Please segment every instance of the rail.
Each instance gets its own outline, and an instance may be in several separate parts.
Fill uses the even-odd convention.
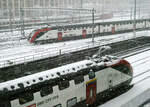
[[[132,85],[138,84],[143,81],[150,78],[150,69],[145,69],[147,70],[140,72],[142,73],[137,73],[137,74],[133,76],[133,80],[131,84]],[[132,62],[130,62],[132,65],[132,67],[137,67],[142,64],[144,64],[150,61],[150,55],[146,55],[148,56],[144,56],[144,57]],[[137,52],[137,54],[141,53],[142,52]],[[149,48],[148,50],[150,50]],[[134,53],[133,55],[135,55]],[[127,57],[129,57],[128,55]],[[140,63],[138,63],[139,61]],[[133,65],[134,63],[135,65]],[[143,62],[141,62],[141,61],[142,61]],[[138,64],[136,64],[136,63],[137,63]],[[136,79],[137,79],[137,80],[136,81]]]
[[[61,55],[74,52],[79,51],[86,49],[95,48],[101,46],[110,44],[115,42],[122,41],[123,41],[122,37],[118,38],[114,38],[110,40],[106,40],[106,41],[102,43],[101,44],[99,40],[95,41],[94,43],[90,42],[89,41],[87,46],[87,44],[81,44],[78,46],[77,47],[77,43],[75,47],[69,46],[64,47],[66,48],[59,49],[55,49],[58,47],[49,48],[45,50],[37,51],[39,52],[31,55],[28,55],[20,57],[15,58],[5,59],[5,57],[3,58],[4,57],[0,57],[4,59],[1,59],[0,64],[0,68],[11,66],[23,63],[27,63],[29,62],[38,60],[52,57]],[[26,53],[32,52],[30,51]],[[22,53],[22,54],[26,54],[24,53],[26,52]],[[12,56],[15,55],[14,53]],[[7,55],[6,57],[8,57]],[[81,45],[83,46],[80,46]],[[20,54],[21,56],[21,53]]]
[[[104,42],[106,43],[104,43],[100,44],[99,41],[95,41],[94,44],[92,42],[88,42],[88,46],[87,44],[81,45],[83,46],[79,46],[71,47],[71,48],[67,46],[65,48],[61,49],[56,49],[57,47],[50,48],[45,50],[43,50],[35,54],[31,55],[29,55],[21,57],[16,58],[12,58],[8,60],[1,60],[0,63],[0,68],[10,66],[16,65],[22,63],[26,63],[32,61],[39,60],[45,58],[52,57],[60,55],[74,52],[86,49],[98,47],[102,45],[111,44],[109,43],[121,41],[121,38],[119,38],[115,39],[117,38],[113,39],[109,41],[108,40]],[[21,53],[24,54],[26,53]],[[15,55],[14,53],[13,55]],[[7,55],[6,57],[8,57]]]

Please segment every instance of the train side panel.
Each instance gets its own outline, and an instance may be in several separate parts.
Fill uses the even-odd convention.
[[[84,76],[84,82],[77,84],[75,84],[74,80],[72,80],[68,83],[70,84],[69,87],[64,89],[60,90],[59,86],[57,85],[53,87],[53,93],[50,94],[46,96],[42,97],[41,96],[40,92],[38,92],[34,93],[34,100],[26,103],[24,104],[20,104],[18,99],[11,101],[11,107],[52,107],[57,105],[61,105],[61,107],[72,107],[70,106],[80,102],[87,101],[88,101],[87,98],[87,93],[89,93],[87,90],[88,87],[87,84],[91,84],[93,81],[93,79],[96,83],[96,90],[92,90],[92,91],[96,91],[97,95],[98,94],[104,91],[117,86],[126,81],[132,78],[132,76],[130,76],[110,67],[99,71],[95,73],[95,77],[94,77],[90,79],[89,76],[89,75]],[[85,102],[87,103],[89,102]]]
[[[66,40],[71,40],[72,38],[72,40],[84,38],[89,37],[91,37],[92,31],[92,24],[86,24],[84,25],[76,25],[70,26],[70,25],[62,27],[58,28],[60,27],[53,28],[56,30],[47,31],[49,32],[43,34],[42,36],[35,38],[35,42],[42,41],[50,41],[54,42]],[[106,34],[107,36],[107,32],[109,34],[122,33],[130,31],[134,30],[133,29],[133,20],[129,20],[125,21],[121,21],[107,22],[97,23],[95,24],[94,33],[97,34],[101,33],[102,34]],[[145,19],[141,20],[136,20],[136,27],[138,30],[148,27],[150,27],[150,20],[148,19]],[[58,33],[61,32],[62,34],[62,39],[59,39],[58,37]],[[86,36],[83,36],[83,30],[86,31]],[[61,29],[61,31],[58,30]],[[31,38],[33,37],[28,37]],[[29,41],[31,41],[30,39]],[[33,42],[34,44],[34,41]]]
[[[47,32],[43,35],[35,40],[36,41],[38,41],[50,39],[56,39],[58,35],[57,34],[57,30],[51,30]]]

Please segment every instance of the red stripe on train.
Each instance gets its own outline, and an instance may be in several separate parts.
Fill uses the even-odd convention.
[[[31,104],[33,105],[26,106],[29,107],[36,107],[36,104]]]
[[[130,68],[131,72],[133,72],[133,70],[131,64],[127,61],[123,59],[118,62],[118,63],[111,65],[112,67],[118,65],[122,64],[128,66],[126,67]]]
[[[37,36],[40,32],[48,31],[52,29],[50,28],[43,28],[45,29],[40,29],[36,31],[38,32],[35,32],[30,41],[32,44],[34,42]]]

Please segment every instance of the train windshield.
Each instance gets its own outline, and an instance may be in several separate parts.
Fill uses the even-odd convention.
[[[33,31],[29,34],[28,38],[30,41],[30,37],[31,39],[37,30],[35,30]]]
[[[113,67],[115,69],[122,72],[123,73],[130,75],[131,75],[130,72],[131,74],[130,68],[125,65],[121,64],[119,65],[117,65]]]

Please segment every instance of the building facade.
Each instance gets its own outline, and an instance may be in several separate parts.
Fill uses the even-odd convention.
[[[0,17],[6,18],[11,17],[18,17],[18,18],[22,15],[26,16],[24,17],[40,16],[45,13],[47,14],[48,13],[51,15],[60,14],[64,14],[65,12],[64,13],[59,10],[53,10],[45,11],[45,9],[43,14],[43,10],[42,10],[38,12],[39,9],[46,8],[74,8],[72,9],[81,8],[85,8],[90,9],[94,8],[96,11],[96,12],[101,14],[105,12],[125,11],[130,11],[132,6],[132,9],[134,4],[134,0],[0,0]],[[141,2],[139,1],[141,0],[137,0],[137,5],[142,5],[140,6],[141,12],[143,7],[146,8],[145,5],[148,5],[147,8],[149,7],[148,2],[149,4],[149,0],[145,0]],[[22,7],[23,8],[29,9],[30,8],[31,10],[24,10],[24,12],[21,11]],[[36,9],[37,9],[36,11],[31,8]]]
[[[83,1],[81,0],[0,0],[0,15],[3,16],[1,15],[8,17],[10,14],[9,15],[10,11],[8,10],[11,10],[12,16],[18,16],[19,18],[20,14],[20,9],[23,8],[58,8],[56,7],[63,8],[81,8],[81,5],[79,5],[83,3],[80,3]],[[26,17],[27,15],[27,13],[29,12],[25,13]]]

